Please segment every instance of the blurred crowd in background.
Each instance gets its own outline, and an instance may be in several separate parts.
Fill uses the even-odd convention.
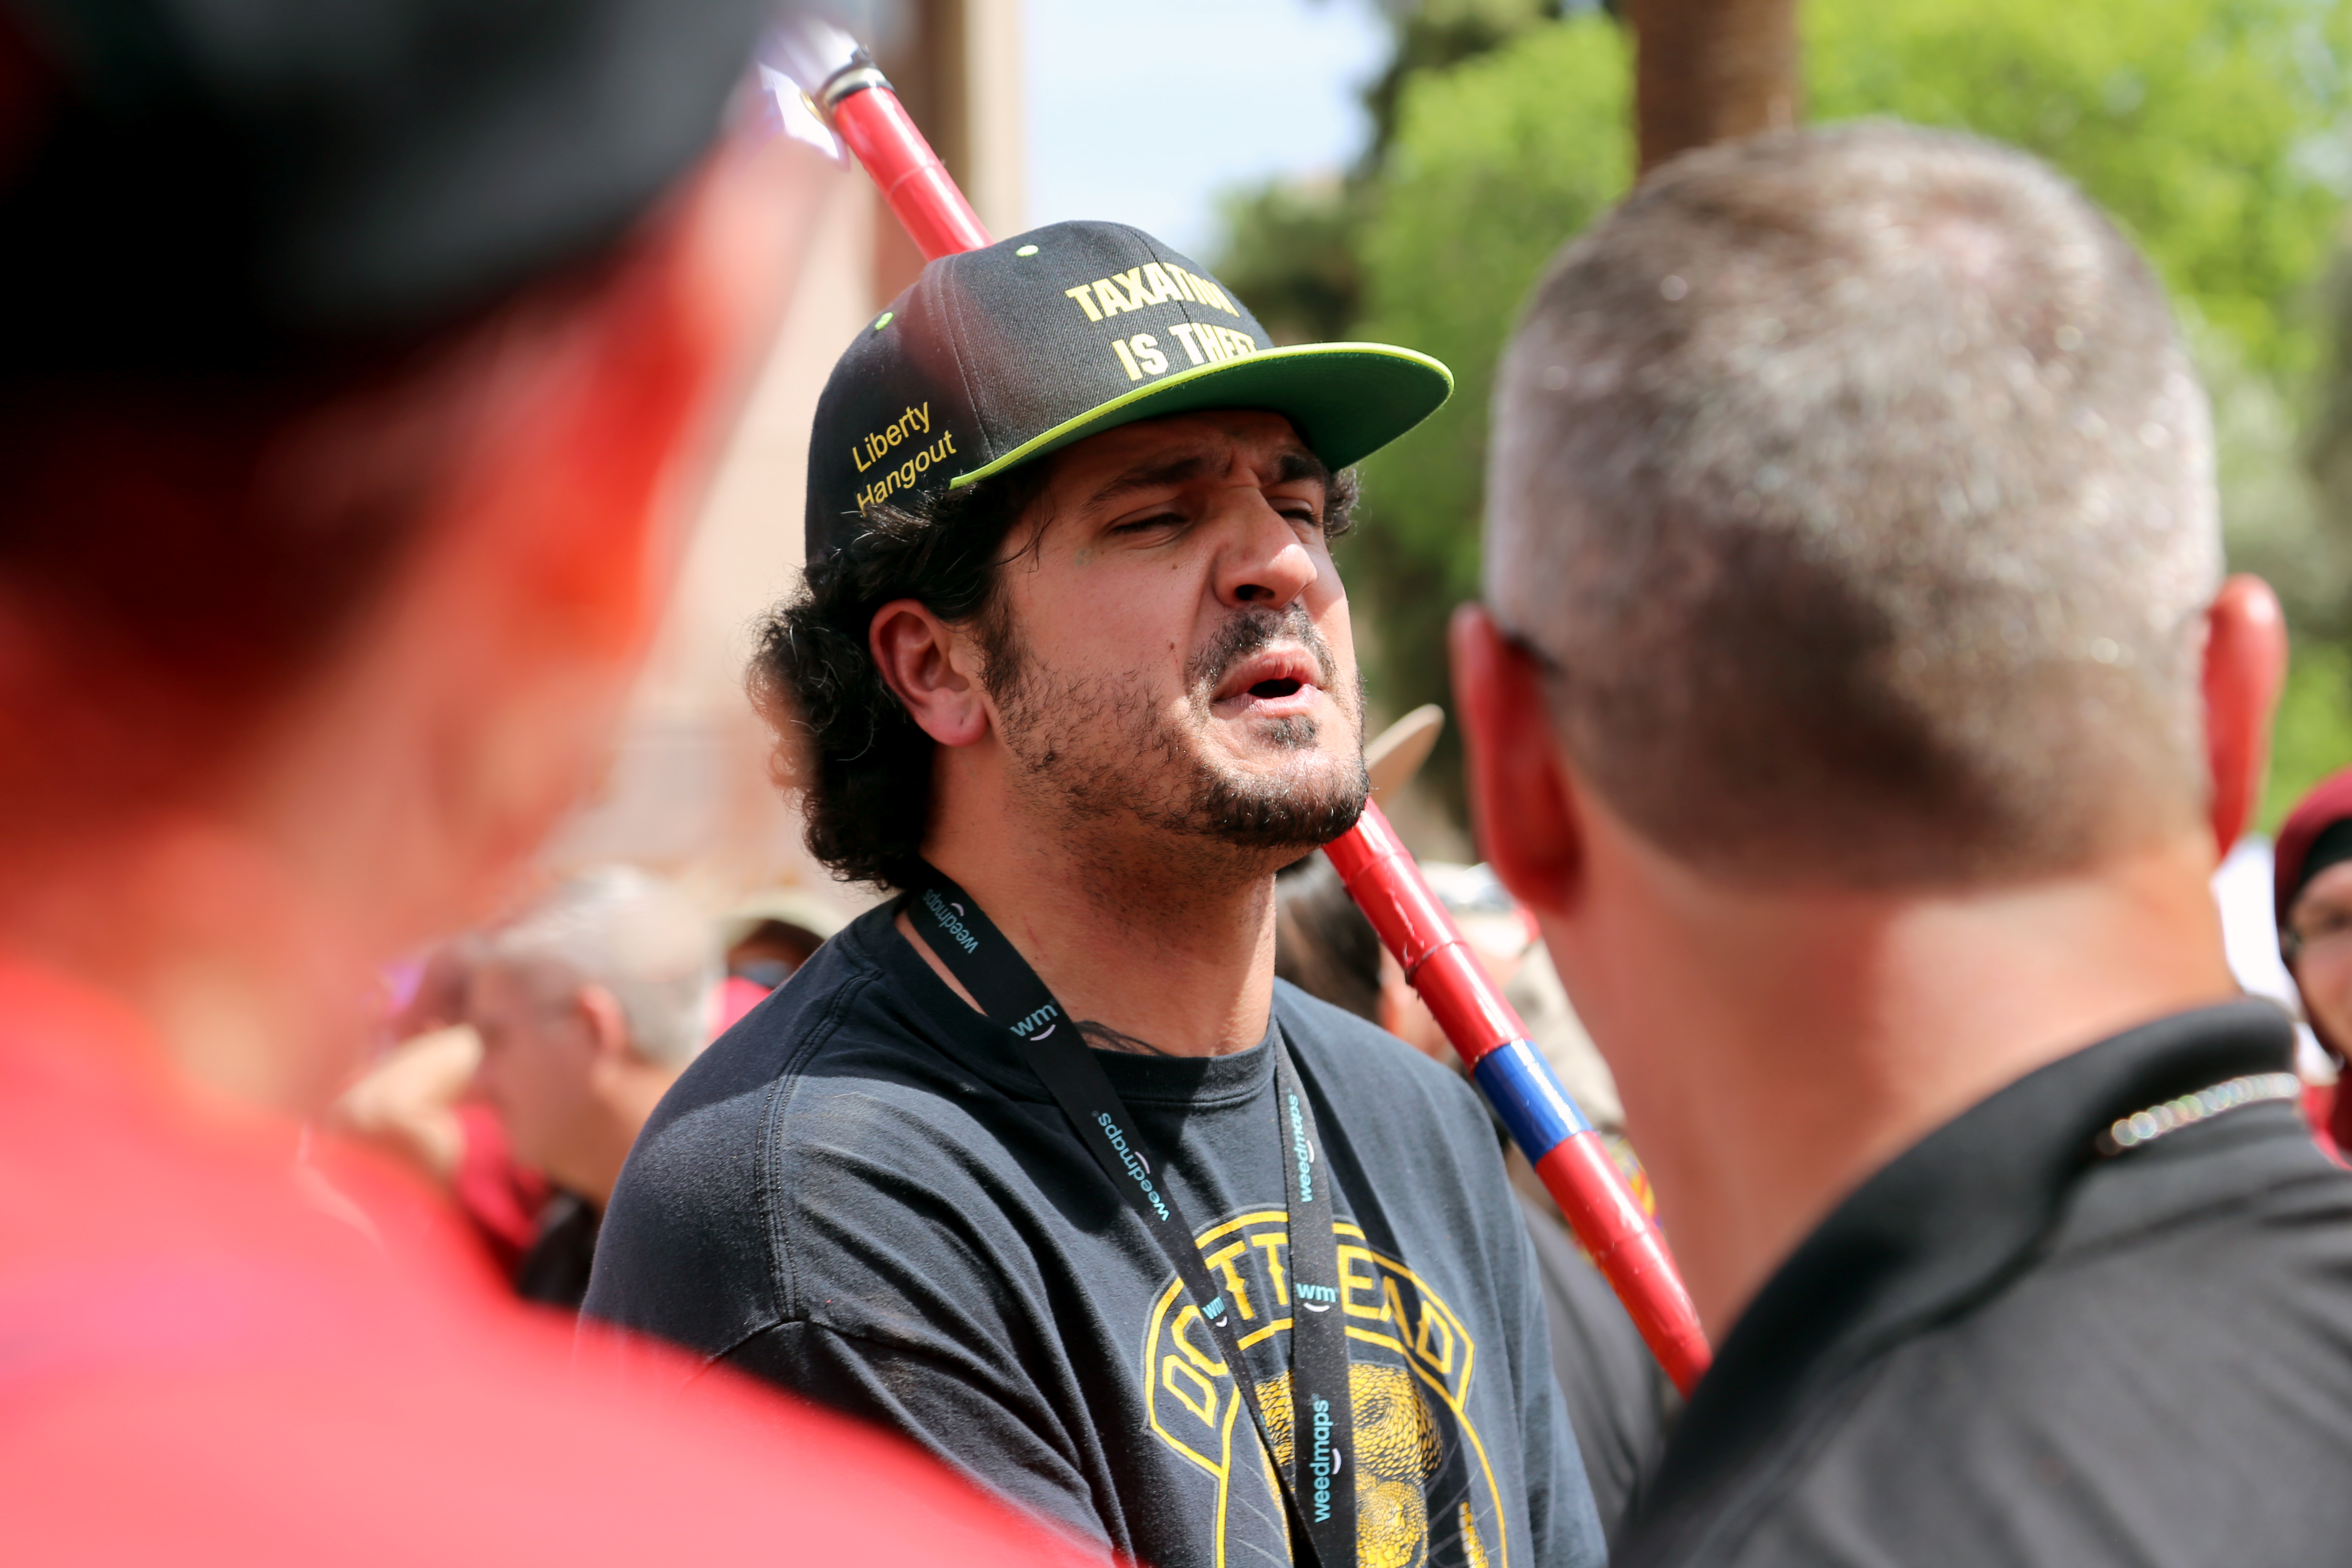
[[[598,1226],[633,1142],[663,1094],[702,1048],[788,978],[848,917],[836,898],[799,889],[776,889],[710,916],[688,889],[638,868],[616,866],[592,869],[562,881],[508,924],[453,939],[387,975],[382,1057],[334,1102],[330,1124],[395,1157],[455,1201],[487,1251],[526,1300],[576,1311],[586,1292]]]

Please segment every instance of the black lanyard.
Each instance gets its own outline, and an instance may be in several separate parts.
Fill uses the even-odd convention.
[[[1098,1164],[1170,1258],[1212,1332],[1272,1459],[1277,1448],[1227,1308],[1174,1196],[1160,1186],[1130,1115],[1072,1021],[1032,968],[966,892],[934,868],[925,867],[929,879],[911,890],[904,905],[918,931],[996,1026],[1007,1029]],[[1285,1501],[1318,1568],[1355,1568],[1356,1488],[1341,1471],[1352,1453],[1352,1415],[1332,1191],[1310,1105],[1278,1026],[1274,1031],[1276,1106],[1288,1203],[1290,1298],[1292,1302],[1291,1464],[1282,1480]]]

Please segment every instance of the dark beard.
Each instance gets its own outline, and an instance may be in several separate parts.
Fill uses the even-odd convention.
[[[1342,778],[1300,781],[1217,770],[1175,728],[1161,721],[1140,694],[1110,682],[1070,682],[1057,691],[1028,658],[1015,631],[1005,619],[990,614],[980,627],[988,688],[1004,719],[1006,744],[1035,777],[1077,814],[1093,819],[1126,814],[1162,831],[1250,850],[1286,851],[1319,847],[1355,826],[1369,795],[1370,782],[1360,757]],[[1336,658],[1300,604],[1284,613],[1253,609],[1235,614],[1185,671],[1194,730],[1206,731],[1215,689],[1231,669],[1286,636],[1305,645],[1318,663],[1321,687],[1349,706],[1337,689]],[[1315,720],[1291,720],[1274,725],[1266,737],[1287,750],[1313,749],[1321,729]],[[1156,755],[1181,773],[1175,781],[1146,780],[1138,773]],[[1360,676],[1351,704],[1360,724],[1364,698]]]

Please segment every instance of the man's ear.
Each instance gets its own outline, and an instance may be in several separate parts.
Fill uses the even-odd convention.
[[[869,652],[886,683],[925,732],[941,745],[956,747],[973,745],[989,732],[991,718],[968,638],[961,637],[928,606],[912,598],[892,601],[877,611],[869,628]]]
[[[1455,698],[1464,730],[1470,802],[1480,848],[1502,882],[1525,906],[1539,913],[1565,913],[1582,869],[1582,830],[1572,805],[1573,792],[1559,772],[1539,667],[1532,657],[1505,637],[1482,605],[1465,604],[1455,611],[1449,634]]]
[[[592,1061],[596,1068],[616,1063],[634,1056],[625,1012],[616,995],[602,984],[590,984],[581,986],[574,994],[574,1003],[583,1021],[593,1051]]]
[[[2242,574],[2227,579],[2208,611],[2202,683],[2210,783],[2210,821],[2218,852],[2225,856],[2248,826],[2265,783],[2273,721],[2288,660],[2288,641],[2279,602],[2262,578]]]

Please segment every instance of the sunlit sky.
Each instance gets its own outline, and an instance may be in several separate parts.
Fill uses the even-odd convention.
[[[1129,0],[1026,0],[1024,15],[1031,221],[1035,225],[1086,216],[1129,222],[1197,257],[1213,247],[1216,237],[1215,197],[1222,189],[1272,174],[1335,173],[1353,160],[1368,132],[1358,92],[1382,64],[1387,37],[1371,0],[1185,0],[1181,5]]]

